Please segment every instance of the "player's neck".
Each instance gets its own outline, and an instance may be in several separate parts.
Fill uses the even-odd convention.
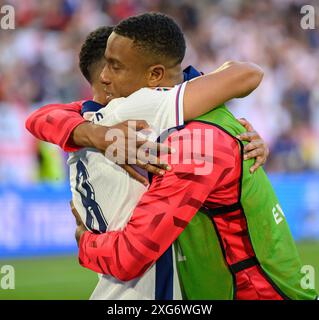
[[[166,69],[165,76],[162,81],[161,80],[160,86],[165,87],[172,87],[183,82],[183,80],[184,80],[182,67],[179,63],[178,65],[172,68]]]

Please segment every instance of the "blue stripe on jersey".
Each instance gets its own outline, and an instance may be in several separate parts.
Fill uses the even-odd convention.
[[[173,300],[173,281],[174,275],[172,249],[172,244],[156,262],[156,268],[155,273],[156,271],[155,292],[155,300]]]
[[[95,200],[95,192],[93,187],[89,181],[89,174],[83,162],[79,160],[76,165],[77,172],[76,177],[76,185],[75,189],[80,195],[82,203],[86,211],[86,220],[85,225],[92,231],[98,231],[102,233],[106,232],[107,228],[107,223],[104,217],[102,210],[99,205]],[[93,222],[94,215],[99,225],[99,230],[93,230]]]

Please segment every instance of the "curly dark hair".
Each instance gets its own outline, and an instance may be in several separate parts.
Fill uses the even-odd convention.
[[[82,73],[85,78],[91,83],[92,81],[91,76],[92,70],[92,66],[103,58],[105,51],[107,43],[108,38],[113,31],[113,26],[102,26],[91,32],[87,37],[81,48],[79,55],[79,66]]]
[[[183,33],[175,21],[170,17],[161,13],[145,13],[140,15],[130,17],[121,21],[118,25],[114,27],[114,32],[119,35],[126,37],[134,41],[134,44],[140,48],[152,54],[158,59],[166,59],[173,60],[176,64],[181,63],[185,56],[186,46]]]

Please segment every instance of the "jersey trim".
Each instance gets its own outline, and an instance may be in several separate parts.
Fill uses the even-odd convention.
[[[105,106],[101,104],[91,100],[86,100],[88,101],[83,102],[82,106],[81,115],[84,116],[82,115],[86,112],[96,112],[100,110],[100,109],[105,107]]]
[[[166,251],[156,262],[156,271],[155,294],[155,300],[173,300],[173,288],[174,272],[173,263],[172,248],[172,244]]]
[[[187,82],[184,82],[179,86],[176,97],[176,126],[180,126],[184,124],[184,115],[183,111],[184,101],[184,93]]]

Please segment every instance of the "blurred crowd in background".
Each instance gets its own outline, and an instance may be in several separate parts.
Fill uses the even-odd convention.
[[[66,179],[65,154],[54,146],[35,141],[25,129],[24,122],[27,115],[40,106],[53,102],[68,102],[90,98],[90,88],[78,69],[78,54],[82,43],[89,32],[101,25],[112,25],[129,16],[148,11],[161,11],[175,17],[185,33],[188,48],[184,66],[191,65],[204,72],[210,72],[227,60],[247,60],[261,65],[265,72],[264,81],[253,95],[244,99],[233,101],[230,105],[236,116],[243,116],[250,120],[270,146],[271,154],[265,169],[272,172],[319,170],[319,17],[316,30],[303,30],[300,26],[300,8],[306,2],[295,0],[267,0],[261,1],[227,0],[218,1],[208,0],[197,1],[135,0],[0,0],[0,5],[11,4],[15,8],[16,30],[0,30],[0,182],[28,183],[33,181]],[[316,11],[318,16],[319,2],[317,6]]]

